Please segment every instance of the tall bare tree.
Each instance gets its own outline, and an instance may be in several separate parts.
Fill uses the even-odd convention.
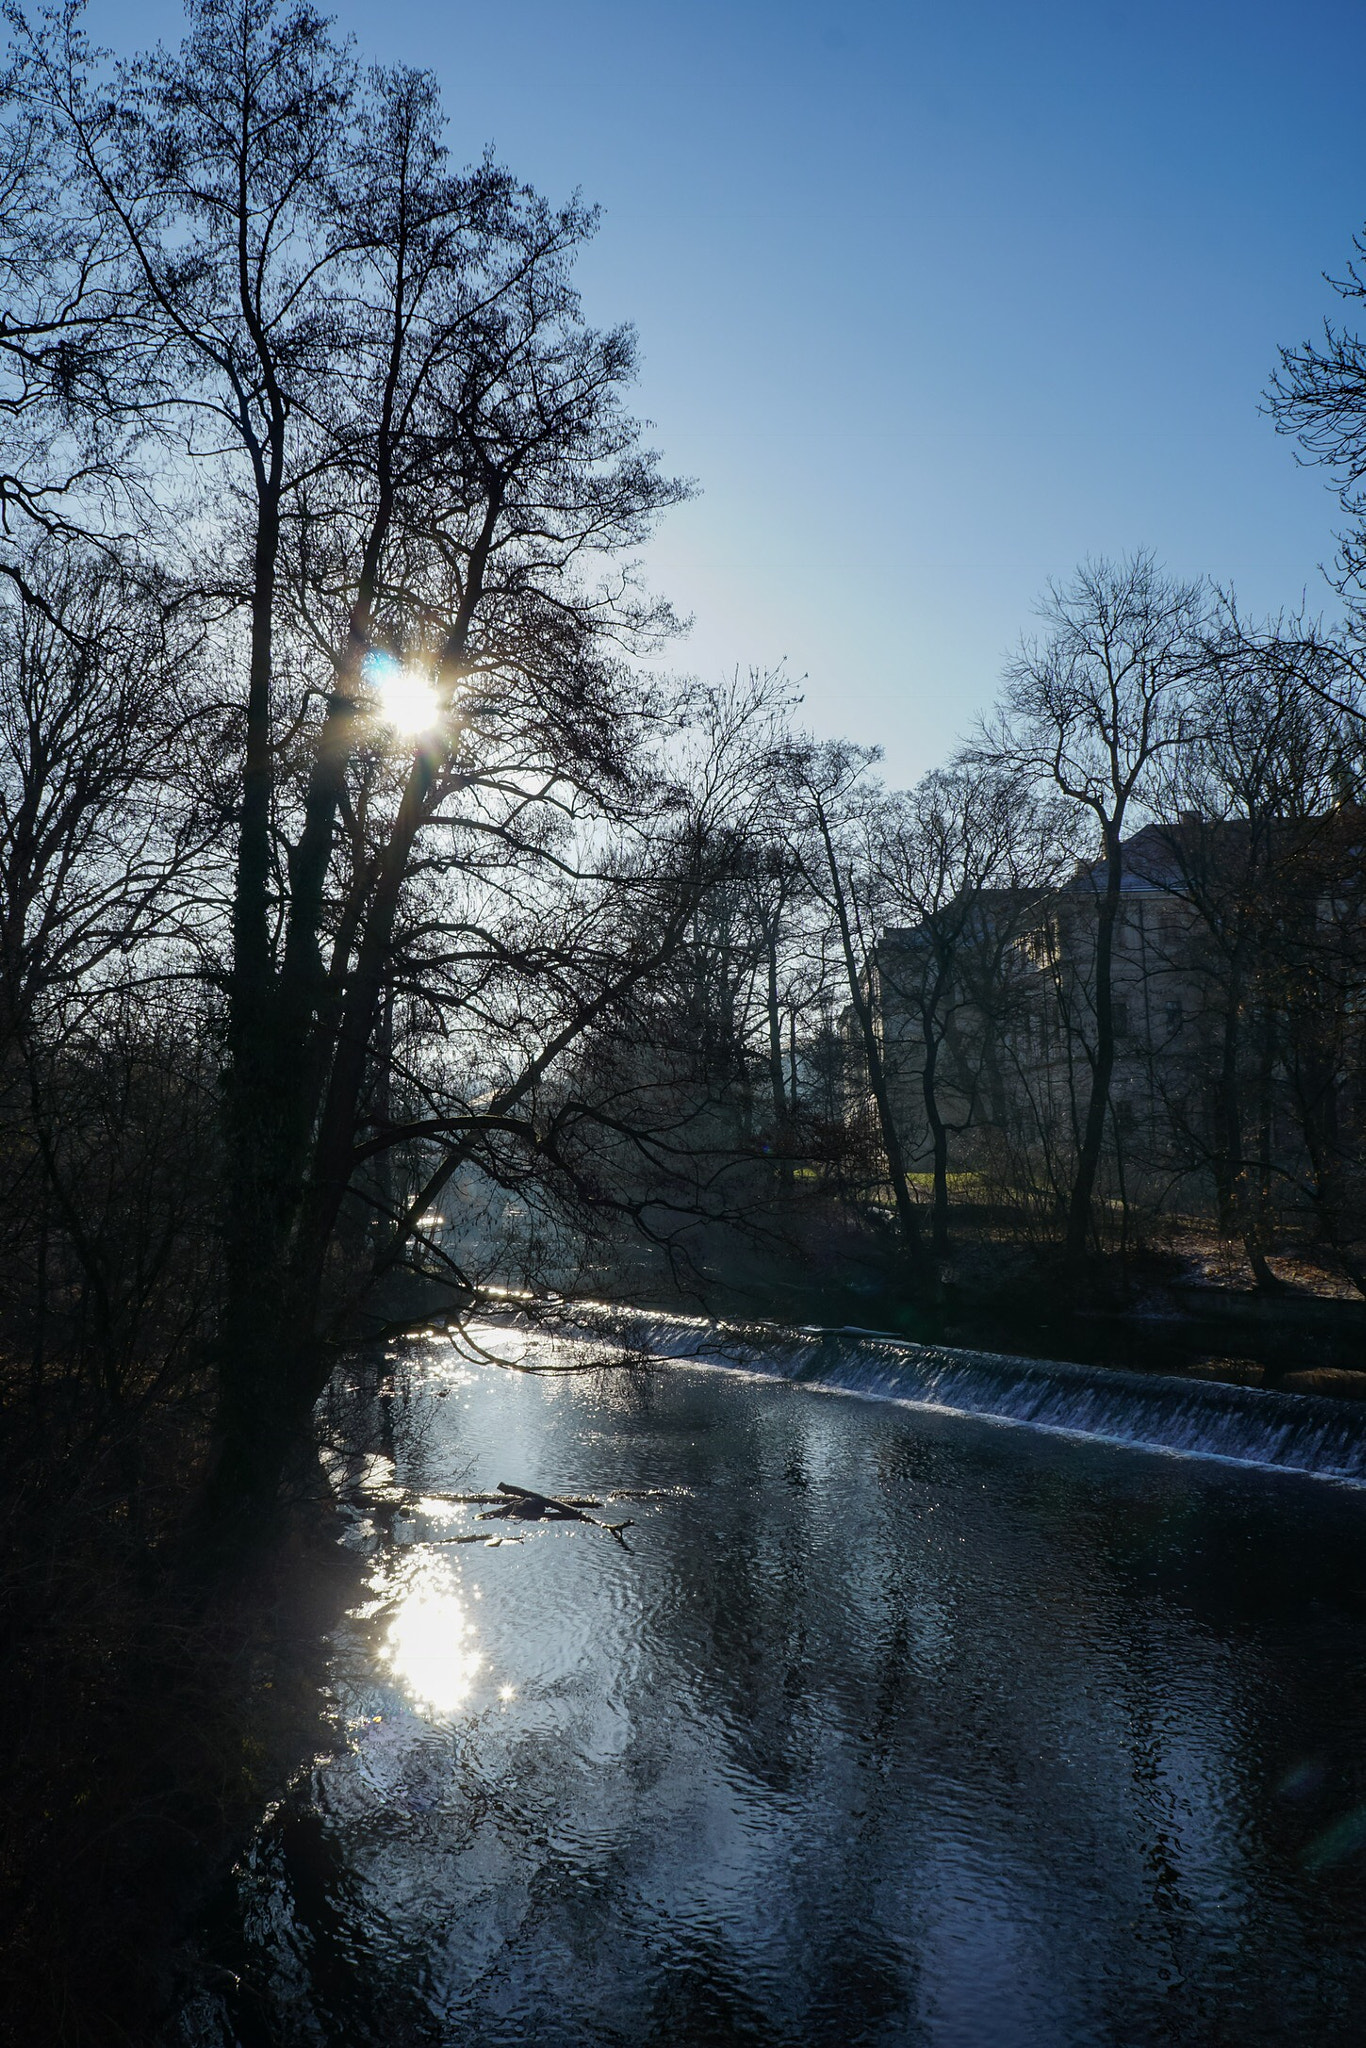
[[[889,1068],[912,1068],[929,1139],[933,1183],[931,1223],[933,1249],[943,1257],[949,1246],[949,1159],[951,1138],[975,1122],[991,1053],[990,1038],[1001,1022],[1002,979],[1014,945],[1036,920],[1046,884],[1056,879],[1055,839],[1034,792],[1017,779],[965,765],[934,772],[874,814],[869,851],[878,924],[877,973],[884,1016],[905,1019],[909,1028],[900,1043],[884,1048]]]
[[[616,985],[606,956],[590,990],[564,974],[558,950],[521,937],[522,900],[543,901],[552,875],[599,896],[613,861],[592,836],[663,800],[643,744],[667,714],[622,658],[669,630],[668,611],[641,598],[622,561],[681,488],[663,477],[620,400],[635,360],[629,330],[596,333],[582,321],[568,263],[594,225],[581,208],[554,211],[488,164],[458,175],[447,166],[436,88],[423,74],[379,72],[364,80],[311,7],[265,0],[193,0],[185,45],[109,71],[82,40],[74,13],[39,26],[23,50],[24,103],[61,148],[69,182],[114,262],[141,354],[136,431],[165,454],[158,472],[161,547],[218,625],[223,696],[240,692],[231,927],[227,936],[224,1232],[227,1278],[221,1349],[224,1484],[268,1487],[285,1441],[299,1436],[325,1369],[317,1318],[330,1247],[352,1183],[361,1124],[368,1153],[386,1141],[369,1110],[380,1025],[399,975],[417,969],[411,921],[424,889],[466,900],[442,925],[466,929],[482,970],[512,959],[564,998],[522,1073],[523,1087]],[[399,734],[386,703],[386,677],[430,695],[419,733]],[[448,951],[422,969],[454,998]]]
[[[800,835],[804,876],[830,917],[854,1031],[876,1117],[903,1255],[910,1270],[924,1283],[932,1283],[933,1276],[910,1179],[902,1130],[898,1121],[877,1004],[874,977],[876,934],[866,858],[869,810],[879,799],[865,779],[877,750],[837,744],[795,746],[789,772],[797,808],[794,823]]]
[[[971,752],[975,761],[1050,789],[1094,820],[1100,860],[1079,877],[1077,914],[1089,923],[1089,1026],[1080,1039],[1088,1074],[1067,1213],[1066,1250],[1074,1265],[1086,1254],[1110,1100],[1116,1045],[1112,971],[1114,943],[1124,887],[1124,840],[1161,758],[1193,734],[1188,687],[1204,661],[1207,600],[1203,585],[1164,576],[1149,554],[1141,552],[1121,562],[1085,564],[1068,584],[1051,588],[1041,610],[1047,633],[1024,644],[1010,665],[999,710]]]

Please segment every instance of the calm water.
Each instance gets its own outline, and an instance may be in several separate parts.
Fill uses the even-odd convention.
[[[371,1549],[370,1597],[337,1647],[334,1696],[347,1739],[266,1822],[215,1941],[220,1969],[183,2020],[184,2041],[630,2048],[673,2043],[926,2043],[932,2048],[1056,2048],[1366,2042],[1366,1491],[1082,1442],[693,1367],[546,1379],[461,1363],[444,1344],[421,1344],[398,1360],[391,1399],[361,1407],[392,1453],[338,1464],[380,1514],[356,1517],[352,1540]],[[501,1479],[563,1493],[651,1492],[603,1512],[634,1517],[628,1549],[592,1528],[485,1524],[436,1494],[490,1489]],[[523,1534],[492,1548],[450,1537]]]

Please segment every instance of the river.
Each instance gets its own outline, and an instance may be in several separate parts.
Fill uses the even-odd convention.
[[[184,2044],[644,2048],[649,2044],[926,2044],[926,2048],[1129,2048],[1303,2043],[1360,2048],[1366,2029],[1366,1489],[1334,1479],[1156,1451],[680,1360],[626,1370],[529,1374],[417,1339],[394,1355],[391,1378],[340,1388],[331,1422],[334,1470],[367,1592],[336,1641],[330,1685],[338,1738],[265,1819],[217,1919],[174,2038]],[[596,1498],[600,1520],[632,1520],[622,1542],[592,1525],[489,1521],[447,1495],[493,1491],[499,1482]],[[582,1363],[574,1347],[487,1327],[481,1343],[511,1362]]]

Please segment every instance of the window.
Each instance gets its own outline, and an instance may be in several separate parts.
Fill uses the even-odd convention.
[[[1165,1003],[1165,1024],[1168,1037],[1174,1036],[1181,1030],[1183,1022],[1183,1005],[1179,998]]]
[[[1116,1040],[1126,1038],[1129,1033],[1129,1010],[1127,1001],[1122,998],[1117,998],[1112,1001],[1111,1008],[1112,1031]]]

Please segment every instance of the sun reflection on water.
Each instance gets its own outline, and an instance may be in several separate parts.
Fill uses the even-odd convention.
[[[467,1701],[483,1660],[473,1640],[473,1633],[461,1595],[448,1567],[434,1558],[423,1561],[395,1608],[382,1655],[396,1680],[417,1704],[441,1713],[454,1711]]]

